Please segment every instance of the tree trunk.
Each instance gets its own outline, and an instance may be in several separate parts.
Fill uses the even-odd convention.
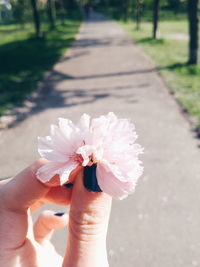
[[[37,4],[36,0],[31,0],[31,4],[33,16],[34,23],[36,35],[37,38],[40,37],[41,33],[40,32],[40,22],[39,13],[37,9]]]
[[[160,0],[154,0],[153,9],[153,38],[156,39],[157,37],[158,22],[159,18],[159,12]]]
[[[65,9],[66,13],[66,17],[70,18],[73,17],[73,10],[75,6],[75,0],[63,0],[63,5]]]
[[[54,0],[48,0],[48,13],[50,24],[52,29],[55,28],[56,13],[55,9],[55,5]]]
[[[123,13],[123,17],[122,17],[125,23],[126,21],[127,23],[128,17],[128,10],[129,6],[127,5],[129,5],[128,0],[123,0],[122,11]]]
[[[136,0],[136,29],[139,30],[140,28],[141,20],[142,6],[142,1],[140,0]]]
[[[198,0],[188,0],[188,11],[189,29],[189,58],[188,63],[191,64],[197,64],[198,62]]]

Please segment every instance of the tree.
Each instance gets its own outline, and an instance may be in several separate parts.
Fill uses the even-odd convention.
[[[136,29],[139,30],[140,28],[141,21],[142,9],[143,0],[136,0]]]
[[[168,0],[169,8],[172,9],[175,14],[177,14],[179,10],[181,5],[181,1],[179,0]]]
[[[129,12],[130,4],[129,0],[123,0],[121,4],[117,6],[118,12],[121,13],[121,16],[124,22],[128,22],[127,21],[129,17]]]
[[[159,12],[160,4],[160,0],[154,0],[153,7],[153,38],[156,39],[157,37],[158,22],[159,18]]]
[[[40,20],[39,13],[37,7],[37,3],[36,1],[38,0],[31,0],[31,4],[33,17],[35,29],[37,39],[38,38],[41,36],[40,27]]]
[[[188,63],[191,64],[197,64],[198,62],[198,2],[200,1],[196,0],[188,0],[188,11],[189,29],[189,58]]]
[[[48,15],[50,23],[52,29],[55,28],[56,20],[56,15],[55,4],[54,0],[48,0],[47,4],[48,10]]]
[[[109,4],[110,6],[109,0],[105,0],[105,2],[106,14],[109,15]]]

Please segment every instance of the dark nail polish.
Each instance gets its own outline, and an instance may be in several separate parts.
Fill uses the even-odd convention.
[[[66,213],[62,212],[57,213],[53,214],[56,216],[60,216],[60,217],[64,215]]]
[[[89,191],[94,192],[102,192],[102,191],[98,184],[96,174],[96,169],[97,165],[95,164],[91,165],[93,166],[88,166],[84,167],[84,176],[83,180],[85,188]]]
[[[68,188],[72,187],[74,183],[72,182],[62,185]]]

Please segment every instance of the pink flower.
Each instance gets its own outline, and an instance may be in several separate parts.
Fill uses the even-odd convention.
[[[86,166],[90,166],[93,164],[97,164],[97,171],[96,175],[98,184],[102,191],[116,198],[122,199],[134,191],[135,186],[138,179],[141,175],[143,171],[138,155],[143,151],[142,147],[138,144],[134,143],[137,137],[137,136],[134,130],[134,125],[126,119],[118,119],[114,113],[109,113],[105,116],[101,116],[90,121],[90,117],[84,113],[76,126],[69,120],[63,119],[59,119],[59,126],[52,126],[51,131],[51,135],[43,138],[39,138],[39,150],[40,155],[50,161],[48,164],[40,168],[37,174],[38,179],[44,182],[49,181],[55,174],[59,174],[61,184],[67,183],[70,173],[79,165]]]

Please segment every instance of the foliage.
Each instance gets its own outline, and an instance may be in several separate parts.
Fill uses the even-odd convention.
[[[109,0],[109,13],[111,17],[118,20],[122,20],[126,21],[132,18],[133,19],[137,19],[137,7],[138,3],[140,4],[142,12],[141,11],[141,16],[145,19],[152,20],[152,12],[153,4],[154,0],[122,0],[124,1],[118,0]],[[160,2],[161,10],[168,10],[173,12],[176,14],[186,11],[187,1],[185,0],[161,0]],[[100,0],[97,6],[97,10],[98,9],[105,12],[105,0]]]
[[[11,0],[12,14],[14,21],[19,23],[24,24],[25,22],[30,16],[31,15],[30,4],[28,0]]]

